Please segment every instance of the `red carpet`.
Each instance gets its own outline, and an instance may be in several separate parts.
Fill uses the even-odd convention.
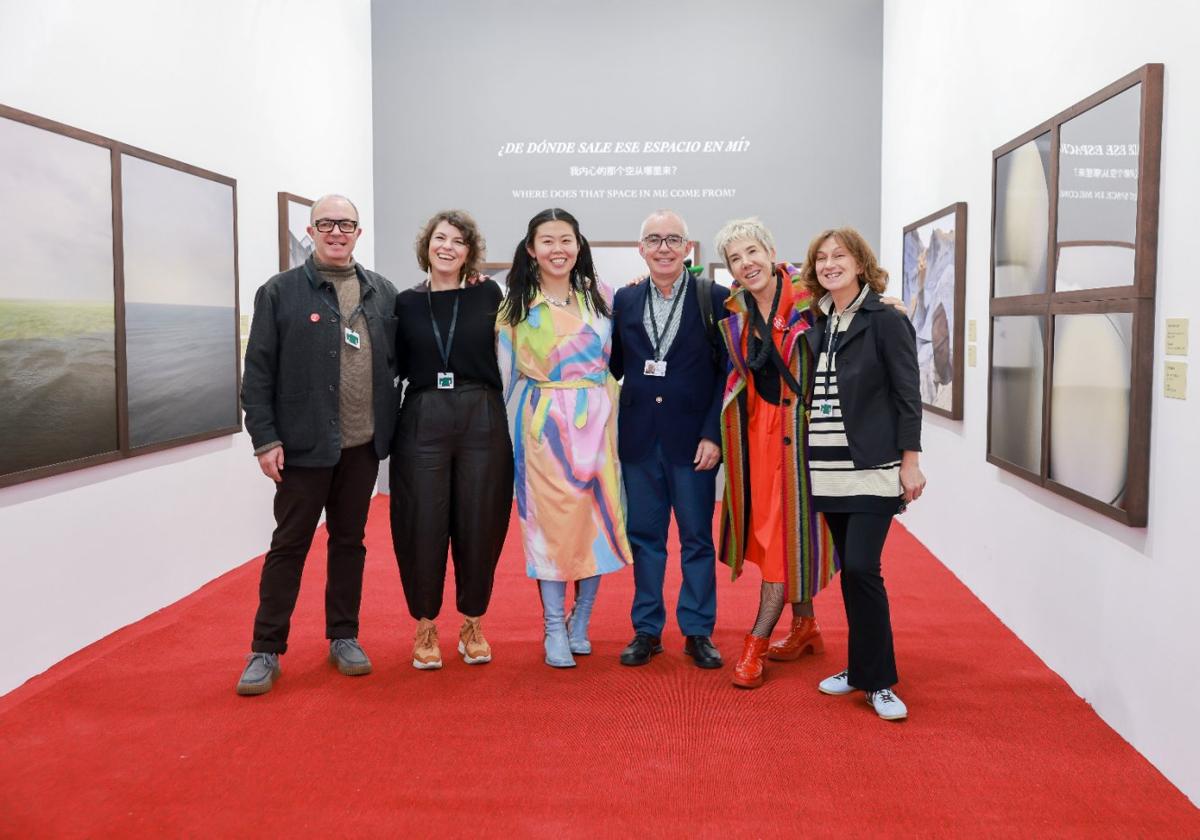
[[[343,678],[327,663],[322,621],[323,564],[311,559],[280,681],[266,697],[242,698],[234,694],[254,610],[259,562],[248,563],[177,604],[102,640],[0,699],[0,837],[224,837],[441,836],[600,837],[1200,837],[1200,811],[1091,711],[905,530],[895,527],[885,559],[908,722],[880,722],[860,697],[825,698],[815,682],[844,666],[846,627],[836,586],[816,603],[829,647],[824,655],[770,665],[766,685],[749,693],[730,686],[730,668],[758,602],[756,571],[734,585],[721,575],[718,643],[728,662],[722,671],[702,672],[683,659],[677,628],[668,627],[666,653],[644,668],[622,668],[616,656],[630,636],[631,573],[612,574],[602,584],[593,634],[596,652],[571,672],[542,665],[539,607],[534,587],[523,575],[518,529],[514,521],[485,627],[496,654],[490,666],[467,666],[451,653],[458,626],[450,584],[440,625],[446,668],[422,673],[409,667],[412,633],[390,549],[384,496],[372,511],[362,639],[377,668],[369,678]]]

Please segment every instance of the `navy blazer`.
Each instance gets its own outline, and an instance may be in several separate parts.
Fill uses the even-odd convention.
[[[718,346],[714,359],[714,347],[709,341],[697,301],[697,285],[689,275],[687,294],[681,306],[679,330],[666,355],[667,375],[661,378],[644,375],[645,362],[653,358],[653,343],[642,322],[651,282],[648,277],[634,286],[619,288],[614,297],[612,321],[613,325],[610,370],[617,379],[623,377],[618,422],[618,452],[620,459],[636,462],[650,457],[657,442],[668,461],[677,464],[692,464],[701,438],[720,444],[719,421],[727,364],[723,343]],[[711,292],[713,316],[717,321],[727,314],[724,304],[729,290],[714,282]]]
[[[906,316],[882,301],[877,293],[870,290],[838,343],[836,355],[837,388],[844,428],[855,468],[868,468],[900,460],[903,450],[921,451],[922,410],[914,328]],[[815,361],[825,344],[830,318],[820,314],[814,327],[805,334]]]

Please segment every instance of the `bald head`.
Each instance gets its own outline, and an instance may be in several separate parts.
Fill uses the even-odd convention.
[[[350,199],[340,194],[328,194],[322,196],[315,201],[310,211],[310,224],[320,218],[351,218],[358,221],[359,215],[356,207]],[[331,211],[335,211],[342,215],[327,215]],[[350,213],[344,213],[348,206]]]
[[[651,213],[642,223],[639,235],[639,240],[645,236],[649,227],[654,223],[660,221],[677,223],[674,226],[677,230],[685,239],[689,239],[687,224],[677,212],[670,209],[659,209]]]
[[[669,288],[683,274],[689,239],[687,226],[679,214],[671,210],[656,210],[642,222],[639,240],[639,252],[646,262],[652,281],[662,290]]]
[[[313,241],[315,259],[325,265],[344,266],[351,264],[353,249],[363,230],[358,225],[358,210],[346,196],[332,194],[323,196],[316,201],[310,210],[310,224],[306,230]],[[320,222],[331,222],[335,224],[321,226],[331,228],[326,231],[318,230]],[[350,230],[342,230],[343,224]]]

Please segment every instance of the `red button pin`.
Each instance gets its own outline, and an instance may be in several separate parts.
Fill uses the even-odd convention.
[[[320,314],[315,312],[310,315],[310,321],[313,323],[318,323],[320,320]]]

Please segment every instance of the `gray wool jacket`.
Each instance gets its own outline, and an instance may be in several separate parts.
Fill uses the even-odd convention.
[[[247,428],[256,451],[275,442],[282,443],[287,466],[326,467],[337,464],[342,448],[339,420],[340,357],[345,345],[336,291],[318,272],[311,255],[303,266],[272,276],[256,293],[253,318],[245,358],[242,393]],[[363,309],[370,334],[373,378],[374,450],[380,459],[388,455],[398,407],[398,393],[395,365],[395,287],[385,278],[356,264]]]

